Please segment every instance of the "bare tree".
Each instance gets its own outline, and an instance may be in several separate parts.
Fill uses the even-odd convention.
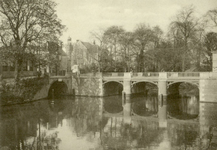
[[[185,71],[186,67],[186,58],[189,51],[189,47],[188,47],[190,39],[197,29],[197,27],[199,23],[199,19],[198,19],[193,16],[194,12],[194,8],[191,6],[189,7],[183,8],[176,16],[175,20],[170,24],[170,31],[174,33],[180,40],[183,44],[183,48],[182,63],[182,71]]]
[[[214,27],[217,27],[217,7],[216,9],[210,10],[208,11],[207,15],[212,22],[213,24],[214,22]]]
[[[1,53],[2,54],[4,53],[5,56],[10,56],[15,62],[15,79],[19,79],[21,69],[23,62],[26,58],[26,54],[31,52],[29,48],[28,50],[28,46],[32,44],[37,44],[41,42],[54,41],[58,41],[58,37],[62,32],[64,28],[57,16],[55,9],[56,3],[51,0],[0,0],[0,15],[1,19],[0,28],[0,36],[4,49]]]
[[[105,30],[101,28],[97,31],[94,31],[90,32],[91,38],[93,38],[93,39],[98,41],[100,45],[100,47],[102,47],[104,43],[103,39],[103,35],[105,31],[103,31]]]
[[[132,65],[133,48],[133,33],[131,32],[126,32],[122,34],[120,39],[119,41],[121,48],[120,54],[122,58],[123,63],[124,67],[123,65],[125,71],[130,71],[130,69]]]
[[[110,54],[113,56],[114,60],[114,68],[116,71],[117,67],[116,69],[118,55],[117,55],[119,50],[120,50],[119,42],[122,35],[123,33],[124,35],[125,31],[122,27],[118,26],[112,26],[105,30],[105,31],[103,35],[103,39],[107,47],[110,51]]]
[[[134,32],[134,42],[138,50],[139,50],[137,58],[137,68],[138,66],[137,70],[140,71],[144,71],[144,52],[147,47],[149,43],[154,42],[154,32],[151,28],[144,24],[139,24]]]

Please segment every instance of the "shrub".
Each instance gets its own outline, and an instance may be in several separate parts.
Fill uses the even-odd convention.
[[[48,83],[48,76],[43,76],[45,77],[31,78],[25,78],[20,80],[15,83],[6,83],[6,81],[3,81],[2,84],[3,90],[1,96],[1,102],[2,104],[11,103],[17,103],[22,102],[25,100],[32,100],[34,96],[42,87]]]

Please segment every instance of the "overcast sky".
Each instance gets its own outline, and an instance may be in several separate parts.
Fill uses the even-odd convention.
[[[63,33],[61,39],[65,44],[69,36],[71,37],[73,42],[78,39],[83,41],[87,41],[91,42],[90,33],[92,31],[96,31],[100,28],[105,29],[110,26],[115,25],[121,26],[128,31],[133,31],[138,23],[145,23],[151,26],[159,25],[163,31],[167,31],[168,26],[171,21],[173,16],[183,7],[192,5],[196,7],[195,8],[197,15],[204,15],[208,10],[212,9],[217,8],[217,0],[56,0],[57,4],[57,13],[63,24],[67,26],[67,31]]]

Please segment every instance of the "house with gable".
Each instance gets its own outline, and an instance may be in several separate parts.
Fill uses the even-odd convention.
[[[95,45],[97,44],[92,44],[88,42],[85,42],[78,40],[73,44],[73,49],[71,53],[71,66],[78,65],[80,69],[81,69],[94,64],[97,65],[99,61],[99,56],[98,54],[99,50],[99,46]]]

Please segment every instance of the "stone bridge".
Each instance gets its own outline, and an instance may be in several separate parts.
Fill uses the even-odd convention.
[[[52,98],[53,95],[55,97],[62,94],[65,95],[72,95],[74,94],[72,88],[72,77],[70,76],[50,76],[49,79],[49,81],[47,85],[45,86],[39,91],[37,93],[34,97],[35,101],[37,99],[48,98]]]
[[[128,73],[94,73],[82,74],[78,76],[51,76],[49,80],[49,84],[42,89],[36,94],[35,99],[50,97],[63,94],[77,95],[84,96],[99,96],[118,95],[122,95],[122,98],[125,103],[130,102],[130,95],[136,93],[145,92],[145,83],[151,83],[157,87],[158,99],[158,115],[159,119],[164,123],[167,118],[167,101],[168,89],[174,88],[173,84],[174,85],[178,85],[181,83],[189,83],[197,86],[199,90],[199,104],[200,118],[207,118],[206,115],[207,115],[206,111],[210,109],[215,109],[213,103],[217,103],[217,91],[216,93],[217,85],[217,72],[144,72],[132,73],[126,72]]]
[[[197,86],[200,91],[200,101],[205,101],[204,96],[205,96],[203,92],[207,89],[212,89],[215,85],[217,88],[217,73],[211,72],[146,72],[144,73],[103,73],[102,76],[102,82],[104,86],[109,83],[111,82],[115,82],[122,85],[123,89],[123,93],[127,96],[132,94],[133,92],[133,87],[134,87],[139,83],[143,83],[143,82],[155,84],[158,88],[158,95],[167,95],[167,89],[174,84],[179,83],[189,83]]]
[[[71,94],[87,96],[106,96],[110,95],[123,94],[127,97],[134,93],[140,92],[144,92],[144,88],[141,83],[150,83],[154,85],[158,88],[158,95],[165,97],[168,93],[168,89],[173,85],[179,83],[189,83],[197,86],[200,92],[200,101],[205,102],[207,101],[206,94],[207,92],[210,97],[208,102],[216,101],[217,95],[213,93],[213,89],[217,88],[217,73],[213,72],[144,72],[132,73],[126,72],[128,73],[94,73],[82,74],[78,76],[50,76],[49,80],[49,84],[43,90],[47,92],[47,96],[49,96],[49,92],[53,89],[56,91],[63,89],[65,94]]]
[[[189,83],[197,86],[199,90],[199,115],[201,120],[206,120],[211,113],[207,113],[210,109],[215,110],[214,105],[217,101],[217,91],[216,93],[217,85],[217,72],[146,72],[142,73],[108,73],[102,74],[102,80],[104,92],[105,95],[107,89],[106,88],[106,84],[113,83],[113,85],[117,84],[121,85],[122,89],[122,96],[125,100],[125,102],[130,101],[130,95],[136,92],[145,92],[144,86],[137,86],[141,83],[151,83],[157,87],[158,91],[158,116],[161,122],[166,122],[167,116],[167,101],[168,89],[174,85],[182,83]],[[201,122],[207,122],[203,121]]]

